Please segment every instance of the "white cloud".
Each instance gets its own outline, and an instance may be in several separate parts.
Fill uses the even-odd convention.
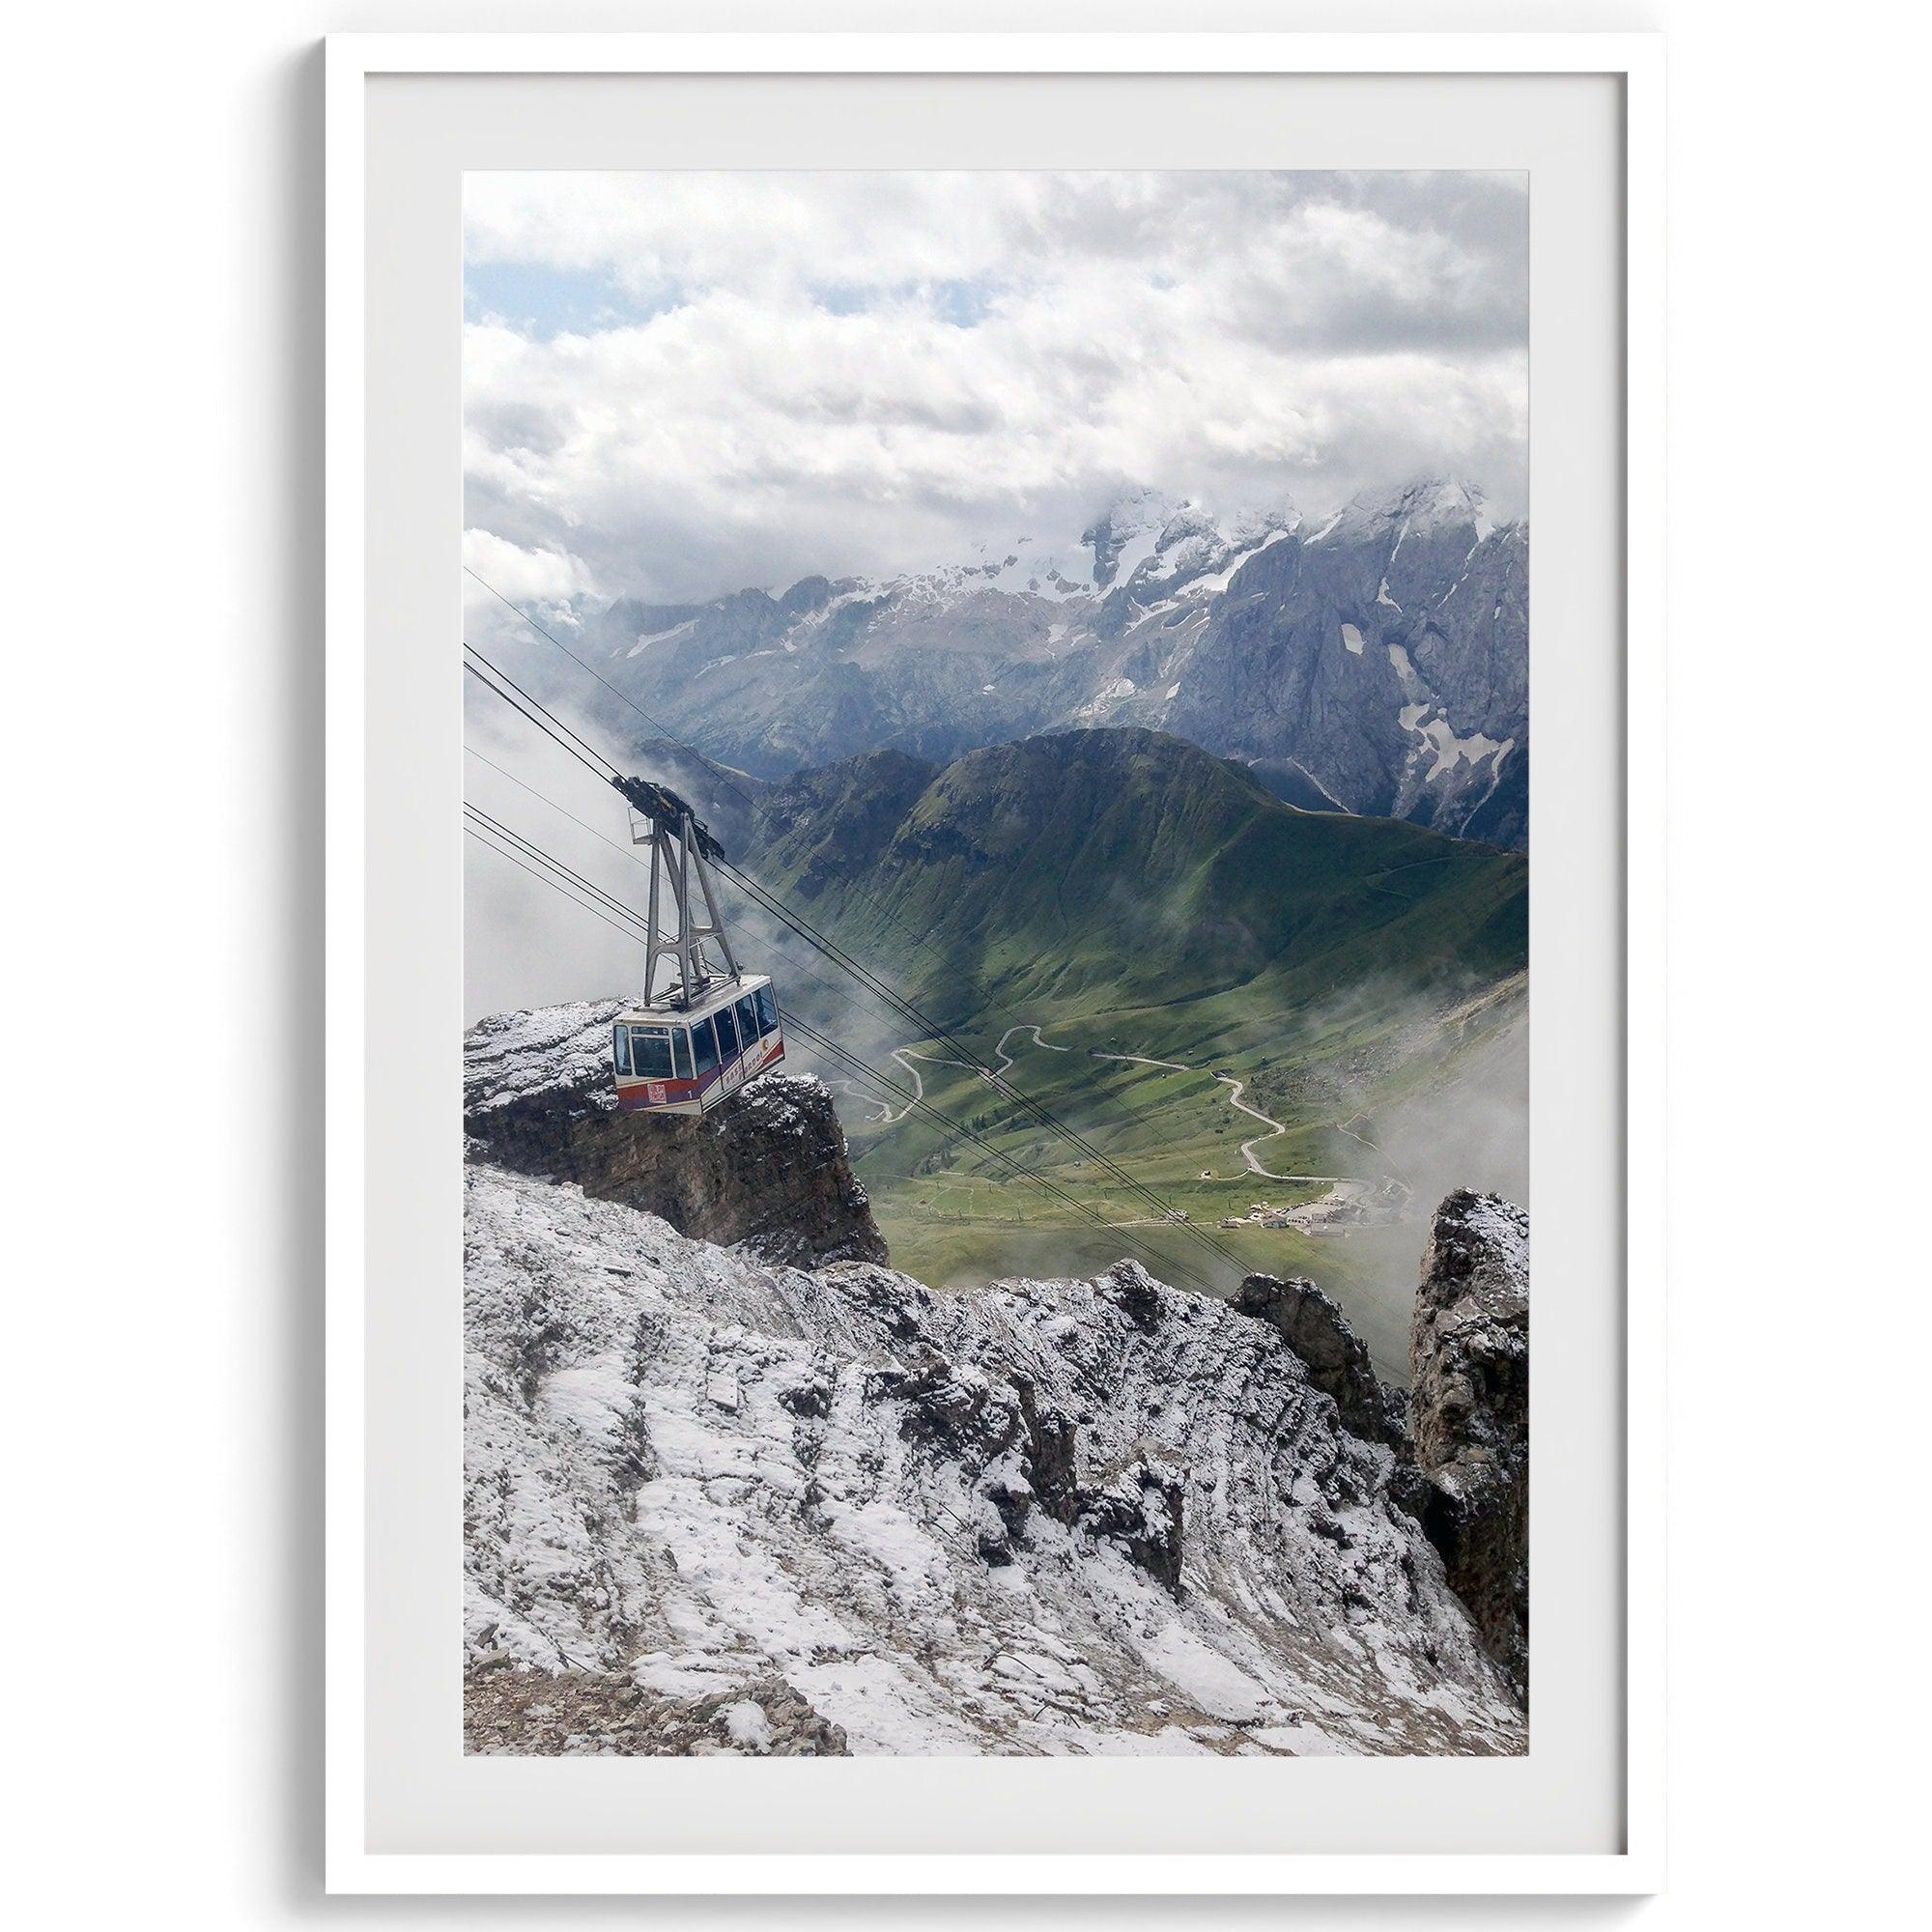
[[[598,595],[599,586],[586,565],[568,551],[543,546],[524,548],[487,529],[471,527],[464,531],[463,557],[464,564],[515,602],[567,610],[578,598]]]
[[[1073,532],[1119,488],[1140,481],[1219,505],[1289,493],[1314,513],[1361,488],[1443,470],[1480,482],[1506,514],[1521,508],[1526,423],[1526,199],[1521,177],[1250,175],[541,175],[471,176],[466,203],[471,307],[465,360],[469,523],[541,600],[629,591],[671,601],[823,571],[886,573],[955,557],[980,536]]]

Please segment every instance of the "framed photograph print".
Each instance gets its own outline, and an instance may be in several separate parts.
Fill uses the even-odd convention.
[[[947,1892],[1642,1891],[1661,1869],[1662,68],[1646,37],[1039,33],[342,37],[328,42],[328,1866],[339,1891]]]

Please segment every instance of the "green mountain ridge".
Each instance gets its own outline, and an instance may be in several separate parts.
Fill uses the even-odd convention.
[[[1496,981],[1523,969],[1527,944],[1527,859],[1397,821],[1309,811],[1282,803],[1242,767],[1171,735],[1130,727],[1056,733],[971,753],[942,768],[888,751],[797,777],[760,800],[760,876],[850,949],[891,968],[891,977],[950,1026],[1042,1007],[1067,1017],[1220,999],[1249,989],[1277,1010],[1331,999],[1372,979],[1414,986]]]

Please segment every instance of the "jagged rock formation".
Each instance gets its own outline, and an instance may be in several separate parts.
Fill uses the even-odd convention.
[[[807,1264],[839,1259],[884,1261],[887,1253],[863,1186],[852,1173],[830,1094],[817,1079],[774,1072],[757,1079],[728,1105],[707,1119],[647,1119],[616,1109],[610,1070],[610,1026],[623,1003],[605,1000],[493,1016],[469,1031],[465,1039],[465,1126],[473,1151],[499,1166],[582,1187],[586,1194],[656,1214],[684,1234],[723,1245],[744,1242],[768,1259]]]
[[[1392,1500],[1396,1455],[1354,1435],[1273,1323],[1163,1286],[1127,1262],[1090,1281],[1019,1282],[946,1296],[879,1265],[848,1262],[808,1271],[687,1238],[655,1216],[476,1159],[468,1171],[466,1490],[469,1737],[474,1749],[837,1749],[868,1752],[1496,1753],[1525,1748],[1523,1719],[1419,1524]],[[559,1698],[526,1693],[529,1682],[567,1687]]]
[[[681,738],[760,778],[775,779],[885,747],[942,762],[978,748],[1049,730],[1112,725],[1158,727],[1249,763],[1285,799],[1303,808],[1399,817],[1510,847],[1528,842],[1527,526],[1493,522],[1476,490],[1432,479],[1361,498],[1315,527],[1284,501],[1219,518],[1147,489],[1130,494],[1060,550],[1024,537],[934,572],[889,581],[808,577],[781,595],[742,588],[702,605],[650,606],[631,600],[582,614],[584,639],[618,688],[634,683]]]
[[[1497,1196],[1457,1192],[1443,1202],[1433,1224],[1411,1326],[1412,1391],[1406,1395],[1376,1378],[1366,1348],[1336,1305],[1310,1281],[1252,1274],[1243,1281],[1234,1303],[1241,1312],[1270,1323],[1306,1365],[1311,1381],[1335,1401],[1344,1427],[1365,1439],[1384,1442],[1399,1455],[1388,1485],[1392,1503],[1416,1517],[1442,1556],[1448,1583],[1468,1608],[1489,1649],[1526,1700],[1528,1669],[1527,1535],[1528,1457],[1527,1216]]]
[[[1247,1275],[1236,1293],[1235,1305],[1244,1314],[1269,1322],[1306,1366],[1312,1382],[1336,1402],[1343,1426],[1356,1435],[1406,1451],[1405,1401],[1402,1393],[1381,1382],[1374,1372],[1367,1348],[1333,1302],[1312,1282],[1302,1278],[1283,1279],[1258,1273]]]
[[[1443,1202],[1433,1224],[1412,1327],[1410,1420],[1416,1465],[1428,1483],[1422,1518],[1457,1593],[1467,1605],[1490,1650],[1526,1698],[1528,1678],[1528,1225],[1525,1213],[1496,1196],[1457,1192]]]

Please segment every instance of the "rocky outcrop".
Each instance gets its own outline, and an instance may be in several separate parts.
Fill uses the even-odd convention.
[[[705,1119],[664,1119],[625,1113],[616,1108],[610,1065],[610,1026],[623,1003],[607,1000],[494,1016],[469,1031],[465,1039],[465,1124],[470,1157],[549,1180],[574,1182],[589,1195],[655,1214],[687,1236],[723,1245],[745,1244],[771,1261],[807,1264],[841,1260],[884,1261],[888,1255],[863,1186],[854,1176],[831,1095],[816,1078],[773,1072],[756,1079],[721,1109]]]
[[[1335,1400],[1343,1428],[1398,1452],[1388,1484],[1391,1502],[1420,1520],[1442,1558],[1449,1585],[1468,1607],[1491,1653],[1527,1697],[1527,1507],[1528,1480],[1527,1218],[1497,1196],[1458,1192],[1444,1199],[1433,1224],[1410,1330],[1413,1388],[1406,1396],[1377,1378],[1366,1348],[1336,1305],[1311,1281],[1250,1274],[1237,1291],[1235,1306],[1274,1328],[1306,1366],[1311,1382]]]
[[[1077,1425],[1022,1379],[1007,1385],[928,1350],[912,1367],[889,1366],[870,1371],[864,1383],[864,1399],[872,1406],[894,1406],[901,1436],[935,1460],[973,1464],[989,1472],[982,1490],[999,1521],[980,1527],[976,1546],[982,1560],[996,1567],[1011,1562],[1036,1506],[1057,1522],[1116,1545],[1126,1559],[1178,1596],[1180,1590],[1184,1481],[1170,1463],[1139,1457],[1101,1482],[1080,1484]],[[916,1312],[932,1304],[925,1291],[904,1298],[896,1277],[874,1275],[854,1282],[869,1312],[883,1313],[897,1295],[898,1311],[887,1317],[885,1331],[898,1343],[917,1343],[923,1335]],[[1123,1267],[1102,1280],[1123,1291],[1116,1304],[1135,1310],[1146,1327],[1158,1319],[1160,1286],[1136,1267],[1129,1282]]]
[[[872,1263],[799,1269],[686,1238],[654,1216],[477,1161],[467,1174],[466,1636],[469,1746],[478,1750],[831,1750],[872,1752],[1515,1753],[1526,1745],[1521,1713],[1416,1518],[1396,1503],[1397,1456],[1353,1433],[1274,1324],[1162,1284],[1126,1261],[1090,1280],[1016,1281],[948,1295]]]
[[[1382,1383],[1375,1375],[1367,1349],[1334,1302],[1310,1280],[1253,1273],[1243,1279],[1234,1301],[1240,1312],[1270,1324],[1306,1366],[1313,1383],[1335,1400],[1343,1426],[1358,1436],[1400,1449],[1406,1446],[1403,1393]]]
[[[1245,566],[1200,634],[1186,664],[1172,667],[1177,696],[1163,708],[1165,728],[1229,755],[1291,763],[1324,795],[1327,807],[1406,819],[1516,847],[1527,844],[1527,530],[1520,525],[1492,528],[1475,497],[1456,486],[1429,482],[1386,498],[1361,498],[1325,529],[1270,547]]]
[[[1444,1200],[1434,1221],[1411,1329],[1409,1417],[1416,1467],[1426,1483],[1421,1520],[1442,1558],[1449,1583],[1469,1609],[1489,1650],[1525,1699],[1528,1681],[1528,1225],[1525,1213],[1496,1196],[1456,1192]]]
[[[500,1017],[467,1037],[466,1738],[480,1752],[1215,1751],[1462,1753],[1522,1750],[1526,1690],[1526,1220],[1493,1196],[1453,1195],[1438,1210],[1414,1316],[1412,1429],[1341,1312],[1313,1283],[1250,1275],[1232,1304],[1174,1290],[1126,1261],[1087,1281],[1006,1282],[970,1294],[941,1294],[889,1268],[826,1092],[816,1081],[769,1074],[706,1122],[665,1122],[618,1113],[607,1071],[613,1001]]]
[[[1183,1474],[1171,1464],[1154,1459],[1133,1463],[1103,1487],[1077,1492],[1076,1522],[1088,1535],[1115,1541],[1130,1562],[1178,1597],[1182,1589],[1182,1528],[1185,1487]]]

